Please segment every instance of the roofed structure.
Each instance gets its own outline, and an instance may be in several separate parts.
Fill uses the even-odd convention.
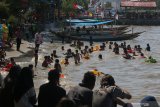
[[[138,7],[151,8],[155,8],[157,6],[155,0],[144,0],[146,1],[142,0],[121,0],[121,7]]]

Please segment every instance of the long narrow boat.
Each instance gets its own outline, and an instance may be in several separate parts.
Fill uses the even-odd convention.
[[[136,33],[128,34],[114,35],[116,36],[111,35],[105,36],[107,35],[94,35],[90,36],[92,35],[88,36],[75,36],[67,35],[60,33],[53,33],[57,35],[57,37],[63,38],[61,37],[73,40],[89,41],[90,41],[92,36],[92,41],[96,42],[111,41],[116,41],[129,40],[137,37],[140,36],[141,33],[144,33],[142,32],[138,32]]]
[[[126,31],[115,31],[117,30],[113,31],[102,31],[104,32],[100,31],[95,31],[93,30],[88,32],[86,31],[82,31],[78,32],[74,31],[70,32],[70,36],[85,36],[90,35],[88,36],[93,35],[93,36],[98,35],[107,35],[105,36],[112,35],[118,35],[127,33],[131,31],[132,30]]]

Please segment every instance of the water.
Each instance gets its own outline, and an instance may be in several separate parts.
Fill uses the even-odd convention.
[[[128,90],[132,95],[133,97],[130,101],[136,103],[146,95],[152,95],[156,97],[159,102],[160,100],[160,77],[159,79],[160,73],[160,31],[160,27],[154,26],[133,26],[133,28],[134,32],[141,31],[147,31],[140,35],[140,37],[136,38],[133,40],[126,41],[127,44],[131,44],[132,48],[135,45],[140,44],[143,49],[145,48],[147,43],[150,43],[151,48],[151,52],[145,52],[146,55],[152,55],[159,62],[155,64],[151,64],[145,63],[144,59],[127,60],[123,59],[121,55],[114,55],[114,53],[110,50],[108,50],[108,46],[106,51],[96,52],[93,53],[91,59],[89,60],[82,59],[83,64],[82,62],[81,64],[76,66],[74,63],[73,59],[69,59],[70,65],[66,67],[62,64],[63,73],[65,74],[66,78],[62,79],[61,82],[62,86],[68,91],[70,87],[77,85],[82,79],[84,73],[89,70],[96,68],[100,71],[110,74],[115,78],[116,84],[123,88]],[[34,78],[35,86],[38,95],[39,87],[40,85],[47,82],[47,74],[49,70],[49,69],[53,68],[53,65],[50,65],[50,68],[45,68],[41,67],[44,55],[50,55],[53,50],[56,49],[59,56],[61,56],[60,60],[65,58],[64,57],[62,53],[64,53],[61,49],[62,44],[60,43],[54,43],[44,42],[40,49],[39,63],[38,66],[35,70],[35,73],[38,75]],[[34,63],[34,58],[32,58],[31,62],[19,62],[19,64],[24,65],[25,65],[29,63]],[[98,57],[99,52],[103,55],[103,60],[99,61]],[[99,87],[99,82],[100,78],[97,78],[95,89]],[[68,43],[67,45],[66,43],[65,48],[66,49],[70,48]],[[96,43],[94,44],[98,44],[100,43]],[[132,29],[132,27],[129,28]]]

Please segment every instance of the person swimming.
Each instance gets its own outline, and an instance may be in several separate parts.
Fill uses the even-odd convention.
[[[68,58],[65,58],[65,62],[64,63],[65,65],[69,65],[69,61]]]
[[[49,63],[48,60],[48,56],[46,56],[45,55],[44,60],[42,64],[42,67],[48,67]]]
[[[142,52],[140,55],[141,58],[146,58]]]
[[[57,53],[56,55],[56,50],[53,50],[53,54],[54,58],[58,58]]]
[[[102,54],[99,54],[98,58],[101,60],[103,59],[102,56]]]
[[[62,51],[64,50],[64,46],[61,47]]]

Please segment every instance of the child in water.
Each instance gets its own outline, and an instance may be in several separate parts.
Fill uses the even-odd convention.
[[[53,54],[54,58],[58,58],[57,53],[56,55],[56,50],[53,50]]]
[[[65,65],[69,65],[69,63],[68,58],[65,58],[65,62],[64,63]]]
[[[62,51],[64,51],[64,46],[61,47]]]
[[[42,67],[48,67],[49,62],[48,61],[48,56],[46,56],[45,55],[44,60],[42,64]]]
[[[150,51],[150,46],[151,45],[147,44],[146,51]]]
[[[61,65],[59,63],[59,59],[56,59],[55,62],[54,68],[60,72],[61,74],[62,72]]]
[[[35,67],[37,67],[38,59],[38,48],[36,46],[34,55],[35,57]]]
[[[98,58],[101,60],[103,59],[102,56],[102,54],[99,54]]]
[[[80,54],[77,49],[76,52],[74,56],[75,61],[75,65],[76,64],[80,63]]]
[[[140,55],[141,58],[146,58],[142,52]]]

